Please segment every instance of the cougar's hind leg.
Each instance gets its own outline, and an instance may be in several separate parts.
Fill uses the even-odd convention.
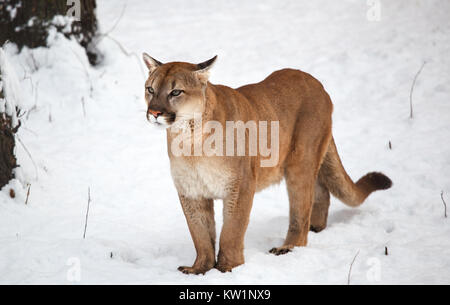
[[[276,255],[285,254],[297,246],[306,246],[307,242],[307,236],[310,226],[310,220],[313,202],[315,177],[318,165],[312,165],[314,162],[312,156],[303,156],[298,164],[292,165],[286,168],[286,181],[289,199],[289,226],[286,238],[283,246],[271,249],[270,252]]]
[[[327,224],[328,212],[330,204],[330,193],[324,185],[320,183],[318,178],[315,185],[314,196],[314,200],[310,223],[310,230],[317,233],[325,229]],[[319,175],[321,174],[319,171]]]
[[[325,155],[331,139],[331,122],[326,119],[314,121],[311,121],[306,111],[298,120],[297,133],[293,143],[293,147],[292,151],[285,162],[285,176],[289,199],[289,226],[286,238],[283,246],[277,248],[273,248],[270,252],[276,255],[285,254],[295,247],[307,245],[307,239],[310,228],[316,182],[321,164]]]

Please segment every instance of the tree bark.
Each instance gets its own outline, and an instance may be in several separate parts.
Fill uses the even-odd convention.
[[[43,47],[47,46],[48,28],[54,26],[62,32],[63,28],[51,24],[54,16],[66,16],[70,9],[78,3],[81,5],[79,12],[81,12],[79,21],[73,21],[70,32],[65,32],[66,37],[74,37],[86,50],[90,63],[94,64],[98,63],[100,58],[98,53],[93,45],[93,41],[97,33],[98,25],[95,13],[96,5],[96,0],[78,0],[74,1],[60,0],[0,0],[0,47],[7,41],[11,41],[17,45],[19,50],[26,46],[30,48]]]
[[[14,178],[14,173],[13,171],[17,166],[16,158],[14,153],[15,143],[15,137],[14,135],[17,131],[18,127],[14,128],[12,125],[12,118],[4,113],[0,113],[0,189],[2,189],[10,180]],[[0,86],[0,102],[5,98],[4,95],[2,86]],[[2,82],[2,76],[0,70],[0,85]]]

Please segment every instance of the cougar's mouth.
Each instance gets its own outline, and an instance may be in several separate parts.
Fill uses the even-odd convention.
[[[167,123],[172,124],[174,123],[176,118],[176,114],[174,113],[168,113],[165,117],[165,118],[167,122]]]
[[[151,115],[147,115],[147,118],[149,122],[154,124],[158,126],[164,127],[168,127],[172,125],[175,121],[176,117],[176,114],[171,112],[167,112],[169,113],[161,113],[156,116],[149,114]]]

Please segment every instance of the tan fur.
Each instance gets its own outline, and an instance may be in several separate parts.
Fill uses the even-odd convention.
[[[178,62],[162,64],[145,54],[144,59],[151,72],[145,86],[154,89],[153,95],[145,92],[150,114],[157,112],[163,116],[174,117],[176,123],[191,122],[195,112],[200,112],[204,122],[211,120],[219,121],[224,127],[226,121],[279,121],[280,126],[279,143],[279,161],[275,167],[260,167],[261,156],[220,157],[192,156],[176,157],[171,150],[171,145],[177,135],[167,129],[167,141],[172,175],[197,253],[197,259],[192,267],[179,267],[180,272],[197,274],[204,273],[214,267],[224,272],[244,263],[244,238],[255,193],[285,178],[290,202],[289,228],[284,244],[270,251],[277,255],[287,253],[294,247],[307,245],[308,230],[320,231],[326,227],[328,212],[330,192],[350,206],[357,206],[373,191],[390,187],[390,180],[382,174],[374,173],[367,175],[355,184],[347,175],[340,161],[332,136],[331,116],[333,107],[330,98],[318,80],[300,70],[286,69],[275,72],[260,83],[245,86],[235,89],[220,85],[213,85],[207,81],[207,73],[214,59],[198,65]],[[214,199],[223,199],[223,223],[217,260],[215,253],[215,230],[213,204]],[[184,92],[180,96],[172,97],[170,91],[181,88]]]

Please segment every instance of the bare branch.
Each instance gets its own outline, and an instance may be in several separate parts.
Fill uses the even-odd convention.
[[[124,15],[128,2],[128,1],[123,5],[121,13],[115,23],[109,30],[104,33],[100,33],[99,36],[99,37],[96,42],[95,45],[97,45],[101,42],[104,37],[106,37],[113,32],[120,22]]]
[[[90,87],[89,90],[89,97],[92,98],[94,87],[93,89],[93,84],[88,70],[81,59],[75,51],[71,49],[72,52],[80,63],[83,68],[84,72],[86,76],[86,78]]]
[[[441,192],[441,198],[444,205],[444,215],[446,219],[447,217],[447,206],[443,196],[444,192],[442,190]]]
[[[83,113],[84,117],[86,117],[86,114],[85,101],[84,97],[82,97],[81,101]]]
[[[426,61],[424,61],[421,67],[417,73],[416,74],[413,81],[412,86],[410,90],[410,119],[414,118],[413,117],[413,102],[412,100],[414,88],[418,77],[422,71],[426,63]]]
[[[86,216],[85,220],[85,224],[83,238],[84,239],[86,238],[86,234],[88,222],[88,219],[90,207],[91,200],[90,191],[90,186],[88,189],[88,202]]]
[[[124,15],[125,11],[127,7],[128,2],[125,2],[122,8],[122,9],[121,13],[115,23],[105,34],[106,35],[107,35],[113,32],[120,22]]]
[[[350,266],[348,275],[348,279],[347,284],[350,285],[351,275],[352,269],[357,257],[358,257],[358,256],[360,252],[360,251],[359,249],[355,256]]]
[[[25,205],[29,204],[28,203],[28,201],[30,193],[31,184],[28,184],[28,188],[26,198]]]
[[[31,154],[23,142],[17,134],[15,135],[17,139],[22,146],[32,162],[35,169],[36,177],[36,181],[39,177],[38,176],[38,168]]]
[[[146,74],[142,67],[141,61],[139,56],[134,52],[128,52],[124,46],[116,39],[109,35],[105,35],[105,37],[109,38],[112,41],[118,45],[122,52],[123,52],[125,56],[130,57],[134,57],[137,61],[139,67],[145,79],[146,75]]]

